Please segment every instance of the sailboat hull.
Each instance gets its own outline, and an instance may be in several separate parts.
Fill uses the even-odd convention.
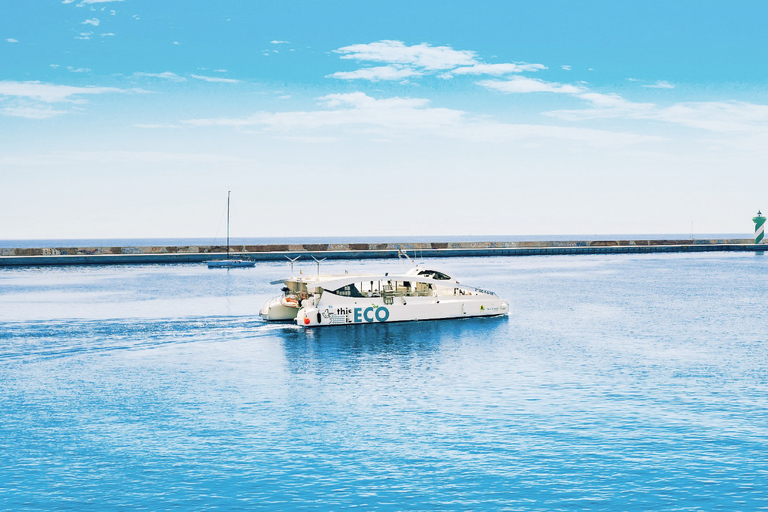
[[[241,260],[214,260],[207,262],[208,268],[232,268],[255,267],[255,261]]]

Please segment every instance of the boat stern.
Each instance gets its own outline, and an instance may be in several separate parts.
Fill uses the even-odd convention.
[[[294,320],[297,316],[299,309],[295,307],[288,307],[283,304],[283,296],[277,296],[267,301],[261,309],[259,313],[262,318],[267,321],[287,321]]]

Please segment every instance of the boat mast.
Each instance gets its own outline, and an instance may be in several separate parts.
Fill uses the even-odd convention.
[[[227,210],[227,258],[225,259],[229,260],[230,244],[230,197],[231,191],[228,191]]]

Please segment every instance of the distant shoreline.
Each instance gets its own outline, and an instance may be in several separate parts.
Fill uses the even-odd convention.
[[[231,237],[231,245],[336,244],[379,243],[487,242],[492,241],[496,242],[585,241],[623,240],[695,240],[718,239],[746,239],[752,237],[751,233],[725,233],[679,234],[605,234],[583,235],[470,235],[448,236],[433,235],[417,236],[338,236],[316,237]],[[226,239],[222,237],[211,238],[207,237],[191,237],[189,238],[125,238],[91,239],[86,238],[70,239],[0,239],[0,248],[16,248],[20,249],[35,248],[80,247],[141,247],[164,246],[217,246],[226,244]]]
[[[370,243],[343,243],[259,244],[249,245],[231,244],[227,254],[227,247],[220,245],[188,245],[77,247],[0,248],[0,266],[30,266],[144,264],[171,263],[198,263],[230,257],[245,258],[257,261],[283,261],[287,258],[366,259],[397,258],[403,251],[417,257],[472,257],[507,256],[611,254],[668,253],[675,252],[723,252],[727,251],[762,252],[768,245],[755,245],[750,238],[723,238],[719,239],[655,239],[506,241],[489,242],[485,241]]]

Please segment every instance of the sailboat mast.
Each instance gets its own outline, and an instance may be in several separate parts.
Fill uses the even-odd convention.
[[[228,191],[227,210],[227,260],[229,260],[230,244],[230,197],[231,191]]]

